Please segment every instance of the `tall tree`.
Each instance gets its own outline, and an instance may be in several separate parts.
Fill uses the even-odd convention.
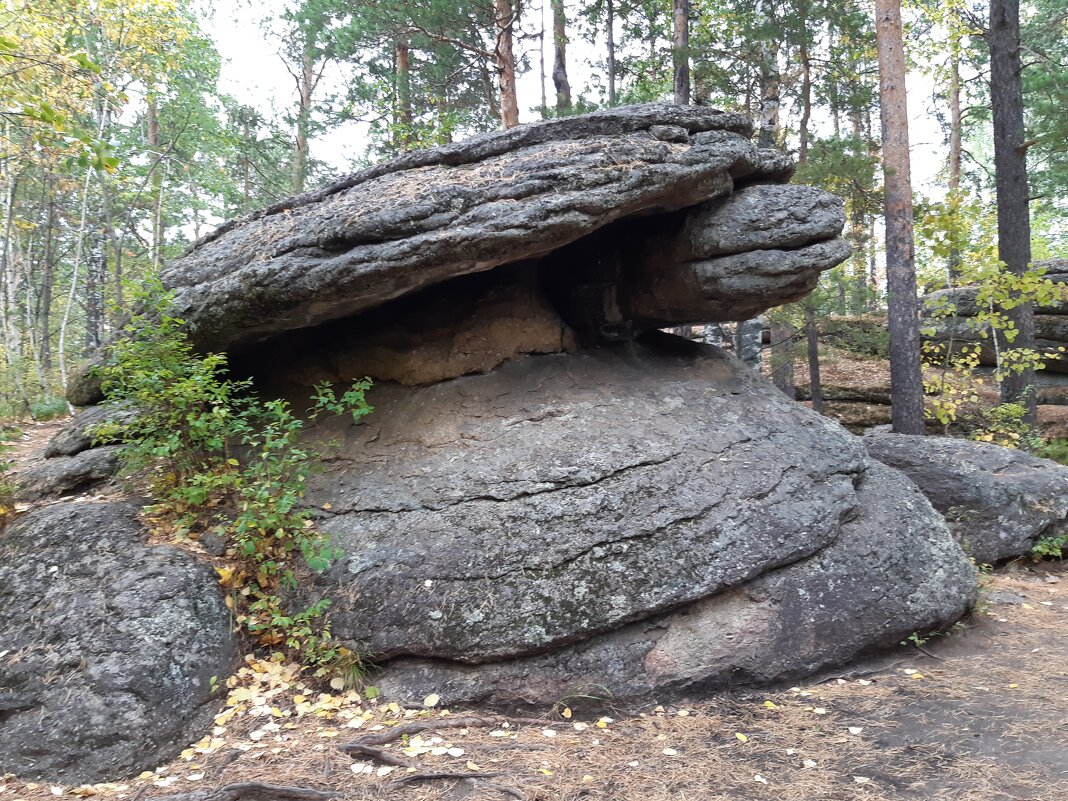
[[[690,70],[689,64],[690,38],[690,0],[674,0],[673,11],[673,37],[672,41],[674,102],[679,105],[689,105],[691,101]]]
[[[1031,240],[1026,154],[1028,146],[1025,135],[1020,52],[1020,0],[990,0],[990,22],[987,34],[991,66],[990,95],[993,117],[995,178],[997,194],[998,238],[999,257],[1014,275],[1022,275],[1028,270],[1031,258]],[[1026,421],[1033,427],[1037,411],[1033,367],[1020,370],[1010,369],[1001,381],[1002,402],[1022,404],[1026,409]],[[1034,348],[1034,316],[1032,304],[1025,303],[1006,309],[1006,314],[1015,327],[1015,338],[1010,342],[999,334],[1001,352]]]
[[[875,0],[877,46],[880,82],[880,104],[883,140],[888,311],[893,429],[897,433],[924,434],[924,413],[913,233],[913,216],[908,123],[900,0]]]
[[[516,64],[513,45],[514,28],[518,17],[518,11],[512,0],[493,0],[496,40],[494,52],[498,77],[500,96],[500,112],[504,129],[519,125],[518,100],[516,86]]]
[[[556,108],[559,113],[563,113],[569,110],[572,104],[571,89],[568,78],[566,59],[567,35],[567,23],[563,0],[551,0],[553,23],[554,60],[553,64],[552,77],[556,91]]]

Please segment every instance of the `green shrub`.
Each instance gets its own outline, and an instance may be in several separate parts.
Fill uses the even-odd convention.
[[[47,396],[33,401],[30,406],[31,415],[34,420],[41,421],[46,421],[67,415],[70,409],[66,401],[63,397],[51,396]]]
[[[1036,456],[1052,460],[1068,466],[1068,439],[1051,439],[1037,446],[1033,451]]]
[[[295,588],[300,570],[323,571],[340,555],[327,536],[314,529],[310,511],[300,505],[316,455],[298,443],[305,422],[295,416],[285,401],[257,399],[249,382],[229,379],[225,354],[196,355],[184,331],[184,322],[166,312],[171,298],[157,286],[150,312],[133,318],[111,350],[109,361],[98,369],[107,403],[137,409],[137,415],[99,426],[92,432],[97,442],[123,442],[126,467],[147,477],[155,504],[145,510],[152,521],[182,537],[195,538],[209,532],[226,538],[233,563],[217,569],[238,623],[262,645],[287,650],[307,664],[333,666],[357,657],[332,639],[324,613],[330,601],[319,601],[303,611],[288,610],[278,590]],[[358,381],[338,398],[329,385],[317,386],[311,415],[350,413],[355,421],[372,411],[365,398],[370,381]]]

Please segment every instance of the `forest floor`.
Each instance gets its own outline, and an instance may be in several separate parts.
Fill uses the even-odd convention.
[[[910,799],[970,801],[1065,801],[1068,797],[1068,563],[1017,562],[981,576],[982,599],[974,614],[949,632],[809,679],[793,687],[729,692],[683,705],[651,705],[642,711],[604,710],[589,718],[558,705],[533,718],[506,719],[478,711],[439,709],[435,699],[366,699],[375,693],[315,687],[294,666],[252,658],[221,689],[216,724],[171,763],[112,784],[72,786],[0,778],[0,801],[43,801],[63,797],[208,799],[213,789],[252,781],[327,791],[357,801],[388,798],[409,801],[608,799],[619,801],[892,801]],[[348,755],[338,747],[362,737],[389,738],[402,730],[410,733],[369,750],[412,767],[387,765],[373,755]],[[29,427],[17,455],[28,456],[51,432],[53,424]],[[481,774],[481,778],[447,778],[445,774]]]

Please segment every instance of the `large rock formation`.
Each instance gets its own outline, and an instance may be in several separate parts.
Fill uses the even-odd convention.
[[[649,105],[542,123],[407,157],[221,228],[164,273],[198,347],[229,350],[233,364],[266,390],[305,400],[313,383],[373,377],[375,414],[362,426],[337,419],[309,433],[325,451],[325,470],[311,479],[308,499],[347,556],[306,592],[331,594],[334,633],[359,643],[384,666],[383,684],[406,693],[440,682],[450,701],[481,699],[500,704],[549,703],[575,688],[599,684],[614,697],[638,701],[712,688],[737,680],[760,682],[796,676],[956,619],[974,598],[974,575],[942,522],[906,478],[869,460],[859,440],[770,387],[721,351],[654,331],[673,324],[745,319],[811,291],[820,273],[846,258],[841,203],[820,190],[780,184],[791,172],[784,155],[752,147],[747,119],[706,109]],[[85,441],[70,431],[55,453],[77,451]],[[74,394],[84,400],[96,391],[88,380]]]
[[[945,517],[967,554],[980,563],[994,563],[1029,554],[1037,541],[1044,537],[1058,537],[1068,533],[1068,467],[1023,452],[985,443],[942,437],[914,437],[888,433],[868,434],[863,442],[872,457],[907,474]]]
[[[136,503],[71,503],[54,504],[28,513],[0,533],[0,743],[0,772],[13,772],[25,778],[45,777],[70,784],[110,780],[139,772],[175,755],[210,722],[214,707],[210,677],[224,679],[236,664],[228,614],[213,571],[172,547],[146,545]]]
[[[976,325],[975,317],[979,310],[977,305],[978,289],[972,285],[930,292],[925,299],[925,313],[932,316],[926,323],[926,328],[934,333],[927,338],[954,348],[962,344],[981,344],[980,363],[990,366],[997,364],[992,340]],[[1035,308],[1035,346],[1047,354],[1046,371],[1064,374],[1068,372],[1068,356],[1060,350],[1068,347],[1068,302],[1057,302]],[[1036,261],[1035,266],[1045,269],[1045,278],[1062,287],[1068,286],[1068,260]],[[948,309],[955,313],[948,317],[941,316]]]
[[[847,258],[850,246],[838,237],[845,219],[840,201],[818,189],[778,185],[793,169],[782,152],[757,149],[749,140],[750,120],[707,108],[651,104],[544,122],[408,156],[224,226],[166,269],[162,281],[175,292],[175,311],[186,320],[195,343],[203,349],[238,351],[288,332],[317,329],[334,320],[330,342],[342,331],[358,353],[366,347],[386,356],[366,369],[389,363],[388,351],[407,350],[384,326],[404,327],[441,308],[449,279],[490,273],[450,294],[480,321],[481,330],[448,311],[413,336],[424,343],[429,329],[467,340],[484,338],[486,327],[513,327],[504,337],[511,352],[542,352],[569,348],[571,336],[546,342],[545,320],[588,343],[630,338],[645,329],[685,323],[746,318],[810,292],[820,273]],[[85,375],[69,389],[72,402],[81,406],[100,397],[95,381]],[[493,366],[492,356],[472,366],[460,357],[437,375],[410,380],[435,380]],[[533,332],[515,331],[514,316],[542,320]]]

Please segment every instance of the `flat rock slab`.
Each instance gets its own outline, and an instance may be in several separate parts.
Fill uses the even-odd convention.
[[[863,441],[872,457],[907,474],[946,518],[966,553],[978,562],[991,564],[1029,554],[1037,540],[1044,536],[1057,536],[1068,531],[1068,467],[1020,451],[991,444],[945,437],[925,437],[880,433],[864,436]]]
[[[212,694],[211,677],[222,681],[237,664],[229,617],[213,571],[171,547],[147,545],[135,503],[69,503],[47,506],[23,515],[0,533],[0,743],[0,772],[70,784],[116,780],[155,767],[201,736],[220,700]]]

